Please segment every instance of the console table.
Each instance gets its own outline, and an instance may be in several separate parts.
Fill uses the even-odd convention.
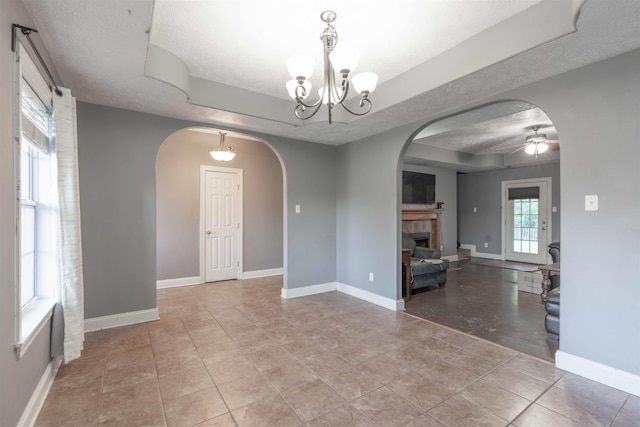
[[[541,285],[542,289],[541,297],[542,303],[545,303],[547,298],[547,294],[551,289],[551,283],[550,278],[553,273],[560,273],[560,262],[550,264],[538,267],[541,272],[542,276],[542,281]]]
[[[411,250],[403,248],[402,251],[402,263],[406,265],[405,276],[405,301],[411,301]]]

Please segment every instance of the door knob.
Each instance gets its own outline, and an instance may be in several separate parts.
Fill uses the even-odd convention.
[[[207,230],[207,235],[210,235],[211,234],[211,230]]]

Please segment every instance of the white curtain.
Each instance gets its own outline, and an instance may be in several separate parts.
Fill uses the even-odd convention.
[[[55,134],[55,144],[58,180],[57,185],[58,198],[60,254],[60,302],[63,308],[64,324],[64,359],[65,363],[79,357],[83,348],[84,334],[84,304],[80,210],[76,115],[76,101],[68,89],[60,88],[63,93],[62,97],[53,93],[53,103]]]

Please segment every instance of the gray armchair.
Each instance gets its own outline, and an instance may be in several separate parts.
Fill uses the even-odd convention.
[[[415,240],[403,233],[402,240],[402,247],[411,251],[411,261],[409,266],[411,273],[411,290],[437,285],[441,288],[445,286],[447,278],[447,270],[449,267],[449,260],[445,259],[441,259],[441,252],[436,249],[417,246]]]

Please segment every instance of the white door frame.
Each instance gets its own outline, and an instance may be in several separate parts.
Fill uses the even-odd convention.
[[[200,204],[199,239],[200,283],[205,283],[205,243],[205,222],[206,212],[205,193],[206,188],[205,174],[209,171],[236,174],[238,186],[238,226],[237,258],[238,262],[237,267],[237,279],[242,278],[243,266],[243,170],[241,169],[204,165],[200,165]]]
[[[547,217],[547,224],[546,231],[547,243],[551,243],[552,231],[552,177],[543,177],[541,178],[537,178],[503,181],[502,182],[502,243],[501,260],[506,261],[507,235],[507,226],[508,204],[507,186],[515,184],[523,184],[539,182],[546,182],[547,186],[547,199],[546,203]],[[548,265],[550,256],[545,248],[541,248],[545,254],[546,258],[546,262]]]

